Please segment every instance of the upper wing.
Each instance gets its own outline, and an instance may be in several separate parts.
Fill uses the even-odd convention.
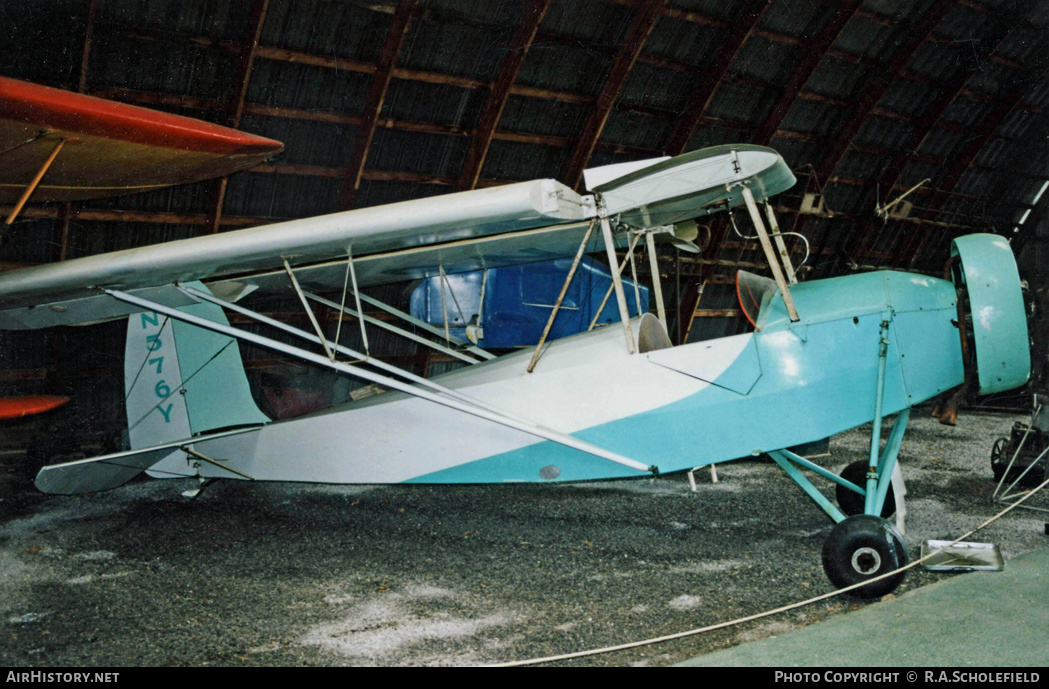
[[[705,149],[650,165],[600,185],[594,195],[582,196],[554,180],[539,180],[416,200],[165,243],[69,261],[0,273],[0,329],[27,329],[105,319],[127,314],[129,307],[101,293],[102,288],[149,291],[151,300],[170,306],[185,305],[185,295],[166,286],[201,279],[227,298],[249,288],[286,286],[287,278],[276,271],[286,261],[297,267],[296,276],[309,289],[342,289],[347,257],[352,254],[359,285],[369,285],[435,275],[439,267],[450,273],[574,255],[590,219],[597,217],[601,203],[620,225],[644,228],[662,226],[741,204],[736,184],[747,183],[759,200],[790,187],[795,179],[778,154],[771,149],[742,145]],[[604,248],[599,233],[594,233],[592,252]]]
[[[126,314],[126,306],[110,313],[105,302],[116,301],[99,295],[99,287],[129,291],[158,288],[175,283],[263,271],[281,266],[286,258],[292,265],[305,265],[347,255],[357,257],[449,243],[582,220],[593,215],[593,204],[554,180],[540,180],[403,202],[170,242],[0,273],[0,329],[26,329],[103,319]],[[161,289],[149,297],[169,306]]]

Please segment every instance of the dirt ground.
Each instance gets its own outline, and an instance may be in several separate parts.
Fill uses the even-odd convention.
[[[717,484],[706,469],[697,473],[698,492],[692,493],[684,476],[570,485],[336,487],[227,481],[213,485],[195,500],[179,495],[191,482],[143,480],[101,495],[50,498],[34,491],[26,458],[10,454],[0,462],[0,664],[17,667],[54,666],[456,665],[493,663],[559,654],[665,635],[770,609],[832,590],[820,566],[820,550],[832,523],[772,462],[746,461],[719,466]],[[988,453],[995,438],[1006,435],[1017,417],[966,413],[954,429],[916,413],[900,454],[907,481],[907,538],[912,559],[923,539],[957,537],[996,511]],[[572,661],[582,665],[661,665],[847,613],[864,603],[837,598],[768,619],[688,639]],[[1007,558],[1049,545],[1042,514],[1018,510],[973,539],[998,543]],[[836,469],[865,456],[869,427],[835,437],[824,464]],[[897,595],[949,575],[919,570],[909,573]]]

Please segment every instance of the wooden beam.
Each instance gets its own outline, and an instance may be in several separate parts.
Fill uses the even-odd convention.
[[[645,0],[622,41],[596,99],[593,107],[569,163],[565,177],[565,183],[569,186],[575,188],[579,187],[585,169],[610,113],[617,100],[628,75],[656,23],[661,16],[667,0]]]
[[[256,51],[257,58],[301,64],[373,75],[377,68],[376,64],[358,60],[314,54],[271,46],[259,46]],[[237,41],[221,40],[179,32],[146,29],[113,22],[95,22],[99,26],[144,40],[189,43],[202,48],[222,50],[238,54],[242,48]],[[426,71],[395,67],[393,71],[394,78],[473,89],[489,88],[493,85],[477,79]],[[585,104],[592,103],[594,99],[586,95],[515,84],[511,89],[510,95]],[[722,28],[729,26],[728,22],[711,18],[702,14],[666,7],[662,15],[696,23]],[[828,48],[825,56],[850,62],[868,69],[878,69],[881,65],[867,58],[834,48]],[[698,73],[701,69],[688,64],[653,55],[639,55],[638,60],[677,70]],[[762,30],[756,34],[774,41],[795,45],[805,45],[803,39],[768,30]],[[906,70],[899,77],[934,86],[940,85],[933,79]],[[430,17],[461,16],[442,10],[416,10],[413,16]],[[503,24],[468,21],[463,18],[462,23],[503,29]],[[539,34],[561,43],[570,42],[570,37],[551,34]],[[642,0],[608,0],[620,4],[633,7],[639,6]],[[600,44],[584,45],[587,50],[602,51],[607,49]],[[1040,108],[1030,106],[1031,112],[1040,112]]]
[[[691,11],[669,7],[664,7],[662,11],[663,15],[692,23],[719,28],[723,28],[729,24],[724,21],[699,12]],[[608,0],[613,4],[635,8],[643,7],[645,0]]]
[[[911,135],[899,153],[893,156],[880,178],[865,190],[868,195],[874,190],[882,190],[884,202],[890,201],[892,192],[899,184],[908,164],[921,158],[919,153],[940,120],[951,105],[967,95],[966,83],[982,68],[984,62],[1002,47],[1016,26],[1013,20],[1014,14],[1000,15],[983,37],[969,49],[973,52],[971,59],[961,75],[949,84],[943,85],[938,94],[921,115],[914,120]],[[877,245],[881,233],[875,231],[875,217],[871,213],[854,233],[853,249],[848,252],[854,262],[861,263],[867,260],[867,252]],[[919,240],[919,234],[913,231],[898,256],[901,264],[907,261]],[[890,228],[893,244],[902,232],[903,224],[894,231]],[[1017,12],[1022,15],[1032,6],[1034,0],[1028,0],[1023,8],[1017,8]]]
[[[86,88],[89,59],[92,46],[94,29],[96,20],[98,0],[90,0],[89,3],[85,29],[85,36],[82,50],[77,89],[78,93],[86,93]]]
[[[374,75],[377,69],[377,64],[327,55],[320,55],[270,46],[258,46],[255,54],[256,58],[325,68]],[[106,24],[125,34],[146,40],[188,43],[208,48],[220,49],[235,53],[239,52],[240,44],[232,41],[218,41],[205,37],[181,33],[140,29],[123,25]],[[479,79],[399,67],[393,67],[392,78],[475,90],[492,88],[493,84]],[[595,99],[588,95],[520,84],[513,84],[508,95],[579,104],[592,104]],[[633,104],[630,109],[651,116],[668,116],[670,112]],[[668,61],[653,57],[638,56],[638,59],[666,65]],[[197,101],[201,100],[186,96],[183,101]],[[592,50],[601,50],[603,46],[593,46]],[[665,16],[675,16],[672,11]],[[682,70],[687,67],[681,63]],[[105,89],[112,92],[117,89]]]
[[[1049,69],[1043,68],[1037,78],[1029,82],[1012,84],[1003,88],[1000,93],[998,103],[975,130],[970,132],[970,138],[965,141],[960,152],[953,157],[953,163],[947,172],[940,180],[940,186],[956,191],[957,187],[980,151],[995,134],[997,129],[1011,113],[1021,105],[1027,85],[1040,85],[1049,73]],[[946,226],[930,243],[928,234],[925,235],[914,250],[909,263],[911,267],[918,265],[930,246],[934,251],[947,240],[951,239],[952,231]],[[939,208],[943,203],[936,203],[940,199],[935,195],[928,205]]]
[[[687,105],[677,121],[665,149],[666,155],[675,156],[684,152],[719,84],[726,75],[731,64],[751,34],[757,30],[757,26],[766,9],[771,4],[771,0],[749,0],[740,16],[731,23],[731,28],[709,68],[704,71],[700,80],[693,92]]]
[[[538,30],[539,25],[548,10],[551,0],[529,0],[524,9],[524,17],[510,42],[496,79],[490,91],[478,125],[474,132],[460,175],[457,186],[461,190],[473,189],[476,185],[495,131],[518,73]]]
[[[366,74],[376,74],[377,64],[324,55],[319,55],[261,45],[257,54],[258,58],[301,64]],[[490,83],[479,79],[399,67],[393,67],[392,78],[477,90],[491,87]],[[516,84],[509,89],[511,95],[576,103],[589,103],[594,100],[586,95]]]
[[[85,26],[85,36],[82,48],[80,65],[76,89],[78,93],[86,93],[87,79],[97,13],[98,0],[89,0],[88,11]],[[54,257],[56,261],[65,261],[68,254],[69,240],[70,220],[73,208],[71,202],[66,201],[63,206],[60,242]]]
[[[771,138],[782,138],[790,140],[795,140],[804,141],[812,143],[822,143],[825,139],[825,137],[799,132],[777,129]]]
[[[840,163],[850,143],[880,101],[888,87],[896,77],[904,71],[913,56],[930,35],[931,36],[953,4],[953,0],[935,0],[918,25],[905,35],[892,57],[881,69],[877,71],[865,86],[861,99],[839,131],[838,137],[832,142],[817,169],[818,178],[827,179],[832,175]]]
[[[71,211],[71,219],[87,221],[161,223],[159,224],[208,225],[208,216],[204,213],[183,213],[125,210],[95,210],[74,207]],[[264,225],[289,219],[260,216],[224,216],[221,221],[223,226],[253,226]],[[19,214],[25,218],[44,218],[61,219],[62,208],[50,205],[41,207],[27,207]],[[14,206],[0,206],[0,213],[8,213]]]
[[[815,168],[818,179],[827,179],[831,177],[842,161],[851,143],[870,116],[879,115],[896,119],[897,113],[877,108],[878,104],[893,81],[904,72],[916,52],[934,32],[953,5],[955,0],[934,0],[920,21],[909,31],[903,32],[896,49],[889,61],[873,72],[872,78],[866,83],[860,100],[840,128],[837,136],[827,148],[826,152]],[[853,233],[841,230],[836,240],[836,254],[841,258],[848,243],[853,240],[854,226]],[[829,267],[828,274],[833,274],[838,263],[836,259]],[[825,245],[831,238],[827,233],[821,244]],[[900,117],[900,119],[907,121],[914,118]]]
[[[805,53],[801,60],[791,73],[791,78],[770,112],[754,136],[753,142],[759,145],[768,145],[771,141],[796,98],[800,95],[822,60],[826,52],[835,41],[849,20],[859,11],[863,0],[847,0],[840,3],[828,3],[836,8],[813,40],[809,42]]]
[[[742,316],[742,311],[739,309],[701,309],[697,308],[694,312],[694,317],[699,318],[736,318]]]
[[[254,60],[268,9],[269,0],[254,0],[252,6],[246,34],[240,45],[237,68],[233,81],[234,89],[226,109],[226,125],[237,130],[243,113]],[[209,221],[211,234],[218,233],[228,182],[228,176],[224,176],[213,181],[210,197]]]
[[[1034,4],[1033,0],[1029,0],[1023,5],[1026,9],[1018,8],[1016,12],[1001,16],[992,26],[987,34],[970,49],[975,52],[963,74],[949,85],[944,85],[943,89],[926,109],[924,113],[912,121],[915,126],[910,138],[903,148],[903,152],[895,157],[879,181],[880,186],[888,191],[897,185],[908,162],[920,150],[939,121],[951,105],[967,95],[966,82],[981,70],[984,62],[1003,46],[1016,25],[1012,19],[1017,15],[1021,16]],[[998,100],[1001,95],[995,94],[994,99]]]
[[[353,209],[356,205],[356,198],[367,157],[375,132],[378,120],[408,29],[412,13],[415,9],[418,0],[400,0],[392,19],[367,99],[361,123],[357,130],[354,141],[354,146],[348,166],[350,171],[342,195],[342,209]]]

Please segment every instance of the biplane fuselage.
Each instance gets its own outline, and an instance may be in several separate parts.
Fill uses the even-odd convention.
[[[608,327],[551,343],[532,374],[525,371],[531,349],[440,376],[437,381],[485,403],[657,467],[662,472],[679,471],[818,440],[870,421],[874,415],[882,322],[888,322],[883,414],[895,413],[961,384],[964,378],[954,285],[947,281],[907,273],[877,272],[797,284],[792,290],[802,320],[792,324],[774,294],[765,299],[756,332],[705,341],[628,354],[620,328]],[[630,468],[396,392],[386,392],[354,403],[198,444],[201,453],[227,458],[229,466],[260,480],[302,480],[299,466],[288,458],[309,456],[312,481],[339,483],[472,483],[570,481],[639,476]],[[157,476],[188,472],[184,457],[155,466]],[[641,340],[661,326],[651,315],[634,321]],[[203,465],[192,473],[230,477],[222,468]]]

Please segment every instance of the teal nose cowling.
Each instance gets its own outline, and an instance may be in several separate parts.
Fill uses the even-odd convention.
[[[956,259],[956,267],[951,274],[956,286],[964,286],[968,296],[969,308],[972,318],[972,340],[974,347],[980,395],[1013,389],[1026,383],[1030,375],[1031,365],[1027,321],[1016,262],[1010,245],[1005,238],[992,234],[974,234],[956,238],[952,244],[952,259]]]

